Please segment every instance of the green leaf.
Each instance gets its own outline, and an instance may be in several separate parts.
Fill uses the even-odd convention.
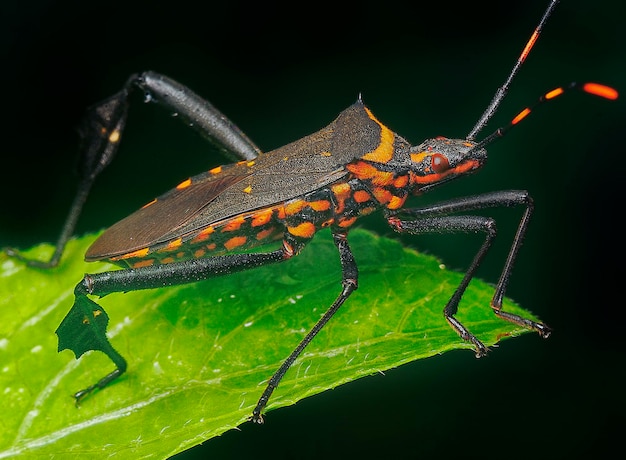
[[[0,448],[0,458],[16,456],[70,457],[166,458],[246,422],[266,382],[339,293],[341,276],[337,252],[327,231],[321,232],[299,257],[284,263],[179,287],[109,295],[97,301],[110,316],[108,336],[112,344],[128,361],[129,370],[109,387],[86,398],[77,409],[71,395],[115,369],[103,352],[86,353],[77,361],[68,349],[58,354],[55,330],[72,305],[74,287],[85,273],[113,269],[107,264],[84,264],[81,256],[96,236],[92,235],[71,241],[59,268],[46,271],[33,269],[0,254]],[[267,405],[270,411],[355,379],[457,348],[473,348],[454,333],[443,318],[442,310],[462,276],[444,269],[436,259],[404,248],[396,241],[378,237],[361,230],[352,231],[349,238],[360,270],[359,288],[290,369]],[[526,330],[496,318],[488,305],[494,290],[489,285],[474,280],[464,297],[458,318],[489,347],[502,338],[521,334]],[[48,244],[33,248],[28,255],[43,259],[53,251]],[[507,301],[504,309],[529,317],[528,313]]]

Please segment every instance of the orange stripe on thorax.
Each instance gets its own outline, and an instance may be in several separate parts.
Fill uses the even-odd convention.
[[[365,108],[367,114],[371,120],[378,124],[381,130],[380,135],[380,141],[378,146],[373,150],[363,155],[363,159],[381,163],[387,163],[392,159],[394,151],[393,145],[395,136],[393,132],[376,119],[369,109]]]

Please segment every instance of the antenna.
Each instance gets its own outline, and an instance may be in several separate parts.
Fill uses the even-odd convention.
[[[518,74],[521,67],[537,40],[545,24],[557,5],[559,0],[552,0],[542,17],[538,25],[533,32],[507,78],[502,86],[498,88],[492,100],[488,106],[466,138],[468,140],[473,141],[478,133],[486,126],[488,122],[497,110],[509,90],[510,85],[515,76]]]
[[[556,88],[542,95],[534,105],[525,108],[520,112],[506,125],[498,128],[473,147],[467,153],[483,148],[495,140],[505,135],[507,131],[524,119],[539,105],[555,98],[573,89],[580,90],[590,94],[612,100],[619,98],[617,90],[602,84],[589,82],[583,83],[572,82],[568,86]],[[490,103],[466,138],[469,141],[474,141],[478,133],[484,129],[499,107],[509,90],[510,84],[519,71],[535,44],[545,24],[560,0],[551,0],[539,23],[533,32],[504,83],[496,92]]]
[[[507,131],[527,117],[536,107],[561,95],[571,90],[580,90],[592,95],[605,98],[610,100],[614,100],[618,98],[618,91],[611,87],[602,84],[590,82],[582,83],[573,82],[564,87],[558,87],[542,95],[534,105],[525,108],[521,111],[506,125],[498,128],[491,134],[475,145],[470,151],[473,151],[482,148],[491,143],[495,140],[504,136]]]

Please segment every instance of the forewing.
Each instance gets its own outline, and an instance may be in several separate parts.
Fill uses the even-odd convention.
[[[210,203],[226,189],[244,180],[251,172],[236,168],[245,174],[241,175],[232,170],[230,174],[214,175],[207,173],[190,179],[191,183],[186,186],[182,184],[109,228],[89,249],[85,256],[86,260],[101,260],[135,251],[165,240],[173,233],[193,219]]]

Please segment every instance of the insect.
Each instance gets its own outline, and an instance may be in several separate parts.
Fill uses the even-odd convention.
[[[477,356],[485,356],[488,348],[455,317],[464,292],[489,249],[496,234],[493,218],[460,214],[494,207],[519,206],[524,210],[491,302],[494,313],[503,319],[537,331],[542,338],[551,335],[549,326],[502,311],[502,302],[510,274],[531,218],[533,202],[527,191],[509,190],[464,197],[424,207],[405,207],[406,200],[455,179],[478,171],[488,159],[485,148],[530,114],[534,107],[524,109],[508,123],[480,141],[476,140],[498,108],[558,2],[552,0],[503,85],[465,139],[431,138],[415,146],[380,122],[360,98],[324,129],[265,154],[218,110],[185,87],[162,75],[150,71],[130,77],[120,92],[90,109],[85,118],[82,181],[50,262],[29,261],[32,266],[56,266],[96,177],[112,161],[122,138],[131,93],[141,90],[148,100],[163,105],[220,147],[236,163],[211,169],[185,181],[105,231],[87,252],[86,261],[111,261],[124,269],[86,276],[75,286],[75,303],[57,330],[60,350],[71,348],[78,358],[88,350],[102,350],[113,362],[115,369],[90,386],[75,393],[77,403],[96,390],[103,389],[127,370],[127,362],[104,336],[109,316],[89,297],[188,283],[287,260],[299,253],[321,228],[329,228],[339,254],[342,270],[341,291],[331,306],[271,377],[252,414],[252,422],[263,423],[262,414],[272,394],[292,364],[358,286],[358,270],[347,240],[348,233],[359,217],[379,211],[396,232],[411,234],[434,232],[480,232],[486,235],[463,279],[443,310],[445,319],[461,338],[473,344]],[[611,99],[618,97],[613,89],[596,83],[574,84],[544,93],[538,104],[575,89]],[[272,241],[281,241],[279,249],[268,251],[250,252]],[[82,345],[76,345],[76,337],[67,337],[78,329]]]

